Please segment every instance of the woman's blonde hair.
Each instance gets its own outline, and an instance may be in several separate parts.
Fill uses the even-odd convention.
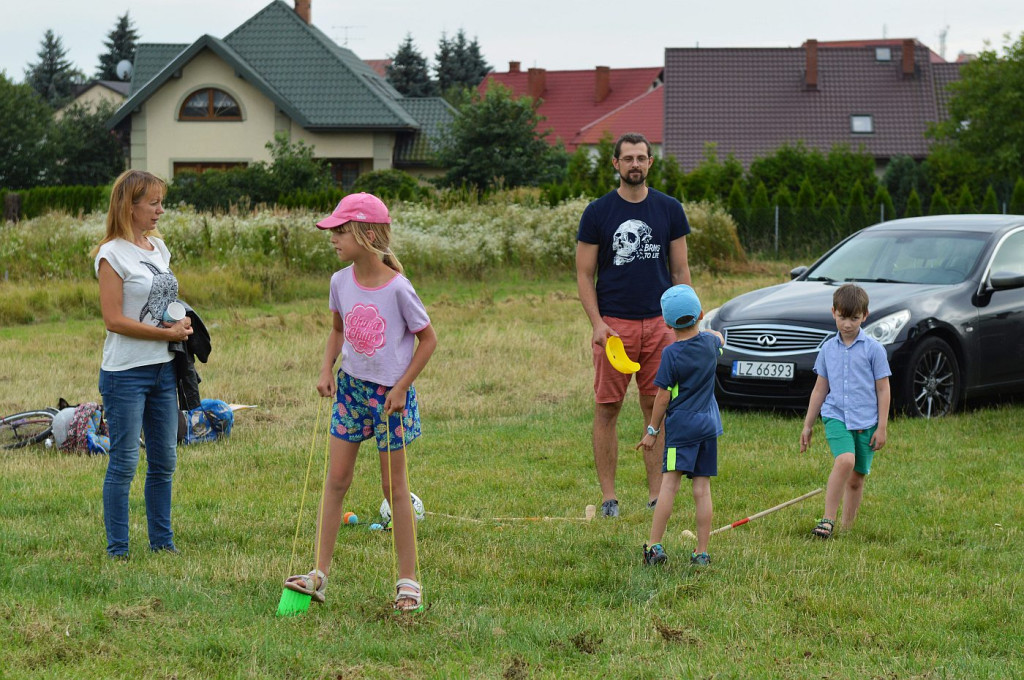
[[[153,187],[159,187],[162,197],[166,192],[166,183],[154,174],[140,170],[129,170],[122,173],[115,181],[111,189],[109,206],[106,221],[106,234],[90,255],[94,257],[103,244],[119,238],[133,241],[132,222],[132,207],[143,199]],[[162,237],[158,230],[153,229],[146,232],[146,236]]]
[[[391,248],[391,233],[390,224],[382,223],[370,223],[350,221],[340,227],[340,230],[349,230],[358,244],[381,257],[384,263],[389,267],[400,274],[404,274],[404,268]],[[367,236],[371,232],[375,235],[372,239]]]

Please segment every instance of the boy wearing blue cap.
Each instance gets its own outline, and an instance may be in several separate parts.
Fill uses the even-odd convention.
[[[690,558],[691,565],[702,566],[711,564],[707,549],[711,530],[712,510],[710,478],[717,475],[717,437],[723,433],[721,418],[714,394],[715,368],[725,338],[715,330],[699,331],[696,324],[703,316],[700,302],[693,288],[682,283],[667,289],[660,299],[664,320],[674,331],[676,341],[663,350],[659,369],[654,381],[658,389],[646,434],[636,448],[653,449],[664,418],[665,438],[661,487],[654,513],[649,542],[643,548],[643,564],[650,565],[666,562],[667,556],[661,543],[684,474],[693,481],[697,534],[697,545]]]

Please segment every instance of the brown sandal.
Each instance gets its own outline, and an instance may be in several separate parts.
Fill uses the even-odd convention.
[[[834,528],[834,521],[827,519],[820,519],[816,527],[812,530],[812,534],[817,537],[824,539],[828,539],[832,536]]]
[[[313,600],[319,603],[325,602],[325,593],[327,577],[322,571],[316,569],[307,574],[301,574],[292,576],[285,580],[284,585],[286,589],[290,590],[311,596]],[[316,584],[316,588],[311,588],[309,584]]]

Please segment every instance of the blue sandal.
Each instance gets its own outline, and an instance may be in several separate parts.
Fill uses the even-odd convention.
[[[695,551],[691,553],[690,562],[692,566],[706,566],[710,565],[711,561],[709,554],[705,552],[698,554]]]
[[[661,543],[656,543],[649,547],[645,544],[643,547],[643,564],[646,566],[656,565],[664,562],[668,559]]]

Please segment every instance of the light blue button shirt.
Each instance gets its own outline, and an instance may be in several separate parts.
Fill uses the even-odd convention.
[[[816,374],[828,380],[829,390],[821,409],[821,416],[841,420],[849,430],[859,430],[872,427],[878,423],[878,403],[875,381],[891,375],[884,346],[864,333],[861,329],[853,343],[847,347],[843,342],[839,333],[825,343],[820,350],[813,369]]]

